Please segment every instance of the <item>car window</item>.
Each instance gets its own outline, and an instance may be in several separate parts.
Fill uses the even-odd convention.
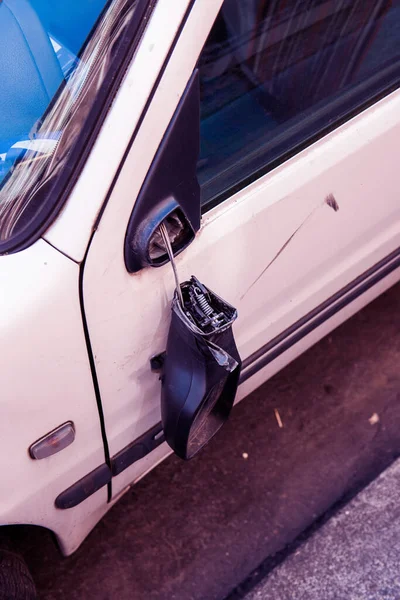
[[[146,6],[145,0],[0,0],[0,199],[0,249],[8,250],[7,241],[20,239],[38,229],[37,218],[44,224],[48,217],[41,216],[55,204],[54,179],[59,178],[63,167],[68,165],[69,173],[64,187],[71,184],[72,158],[88,150],[88,145],[82,137],[86,130],[94,130],[99,119],[93,114],[102,108],[112,83],[105,84],[111,70],[113,81],[117,79],[116,59],[128,52],[129,44],[133,42],[132,23],[135,19],[137,6]]]
[[[202,206],[211,206],[245,185],[292,154],[397,86],[400,80],[400,0],[273,0],[225,0],[199,60],[201,95],[201,146],[198,175],[202,190]]]

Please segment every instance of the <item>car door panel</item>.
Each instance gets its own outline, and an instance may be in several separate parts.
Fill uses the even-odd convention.
[[[182,281],[193,274],[237,308],[240,315],[234,327],[238,348],[245,364],[244,375],[258,350],[397,248],[400,223],[397,196],[397,174],[392,161],[398,151],[400,95],[394,92],[204,214],[201,228],[192,244],[177,257],[176,261]],[[101,396],[110,455],[115,455],[160,422],[160,383],[158,375],[150,371],[150,357],[165,350],[174,282],[170,264],[129,274],[124,264],[123,249],[127,224],[146,175],[184,89],[192,74],[200,50],[212,21],[210,2],[197,0],[191,12],[120,172],[91,243],[84,268],[83,293],[85,311]],[[299,342],[246,381],[239,391],[240,399],[264,379],[395,281],[400,272],[396,269],[376,287],[346,306],[329,321],[322,323]],[[126,485],[140,477],[170,451],[164,444],[113,478],[113,494],[119,494]],[[204,23],[203,37],[199,40],[198,23]]]
[[[55,500],[59,494],[106,461],[101,426],[83,329],[78,290],[79,267],[44,241],[40,240],[24,252],[1,257],[0,298],[2,367],[0,375],[2,414],[0,429],[3,447],[6,451],[3,457],[2,492],[0,499],[0,524],[21,523],[36,525],[53,530],[58,537],[62,551],[66,554],[73,552],[85,536],[107,509],[107,487],[99,490],[79,506],[62,511],[55,507]],[[72,443],[61,451],[40,460],[33,460],[28,451],[32,444],[62,424],[70,421],[74,424],[75,437]]]

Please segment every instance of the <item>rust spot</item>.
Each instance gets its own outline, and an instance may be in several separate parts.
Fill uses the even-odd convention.
[[[335,198],[331,192],[326,198],[325,201],[325,203],[329,206],[336,212],[339,210],[339,206]]]

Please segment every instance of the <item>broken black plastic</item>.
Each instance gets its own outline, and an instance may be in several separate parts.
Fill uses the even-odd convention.
[[[190,459],[213,437],[229,417],[234,401],[238,384],[241,366],[241,360],[237,350],[231,326],[237,317],[237,310],[193,277],[189,280],[181,284],[183,307],[180,303],[176,291],[172,304],[172,315],[163,370],[161,402],[162,423],[166,440],[177,455],[184,459]]]

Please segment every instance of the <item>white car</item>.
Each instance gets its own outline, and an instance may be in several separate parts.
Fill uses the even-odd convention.
[[[53,530],[64,555],[73,553],[97,522],[128,488],[173,451],[189,459],[212,437],[227,418],[232,405],[394,283],[400,279],[400,212],[398,160],[400,151],[400,0],[109,0],[2,0],[0,7],[0,227],[1,397],[0,442],[2,460],[1,525],[30,524]]]

